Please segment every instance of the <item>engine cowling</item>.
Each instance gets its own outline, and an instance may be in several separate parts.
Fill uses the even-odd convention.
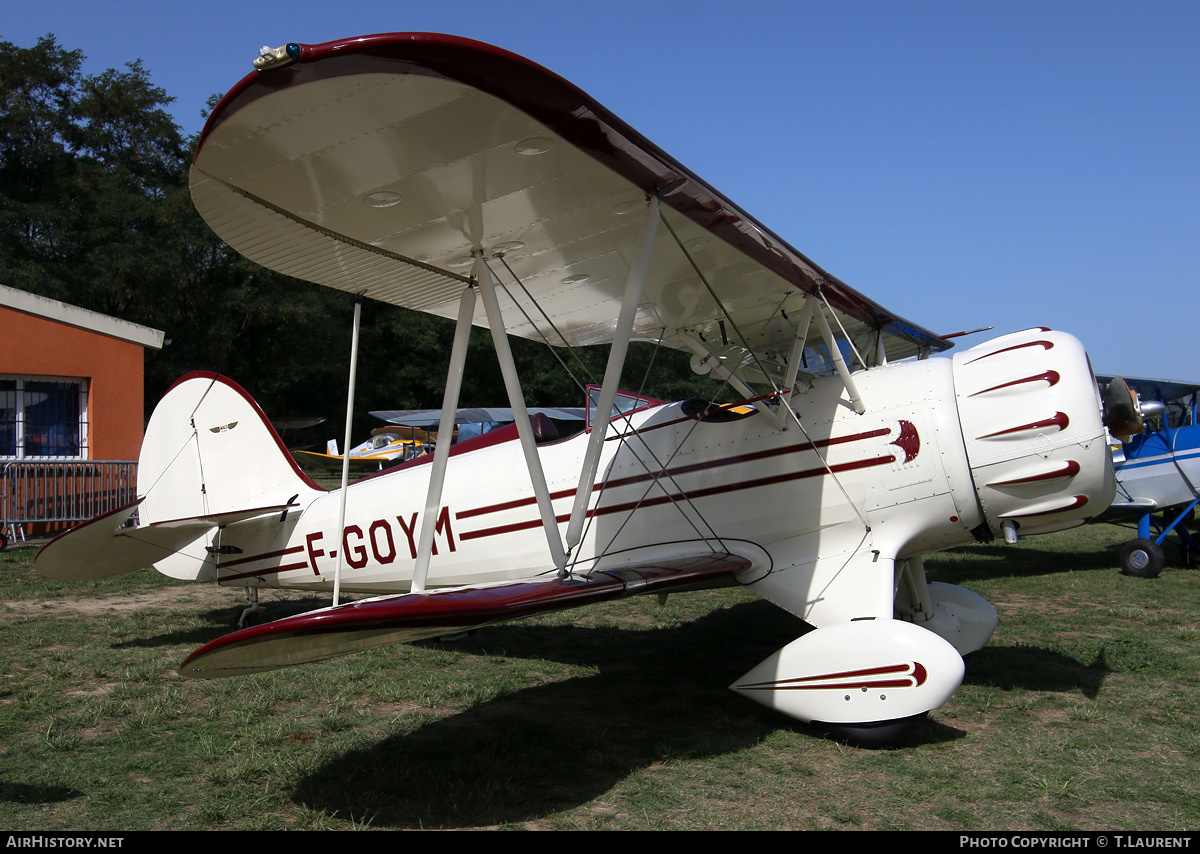
[[[954,387],[966,451],[975,489],[989,531],[1012,542],[1020,535],[1047,533],[1082,524],[1106,509],[1114,496],[1115,482],[1099,392],[1084,346],[1070,334],[1037,328],[1000,337],[957,354],[953,360]]]

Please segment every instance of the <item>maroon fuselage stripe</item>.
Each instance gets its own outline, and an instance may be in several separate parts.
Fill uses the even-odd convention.
[[[830,471],[835,473],[868,468],[895,462],[897,458],[891,454],[827,467],[822,466],[685,492],[677,492],[588,510],[588,517],[608,515],[685,500],[756,488],[824,475]],[[606,484],[595,484],[593,491],[636,485],[668,476],[672,477],[840,445],[891,435],[893,428],[881,428],[871,431],[812,442],[805,442],[673,468],[666,472],[660,471],[614,479]],[[460,533],[460,540],[470,540],[535,528],[542,524],[539,518]],[[533,505],[536,498],[527,497],[455,513],[456,521]],[[219,577],[222,582],[309,568],[307,561],[275,566]],[[250,563],[278,558],[302,552],[302,545],[237,559],[220,564],[219,570]],[[573,488],[552,493],[552,501],[575,495]],[[915,457],[915,449],[906,448],[906,462]],[[569,522],[569,513],[555,517],[558,523]],[[905,436],[906,428],[912,428],[908,422],[901,422],[900,435]]]
[[[673,477],[705,470],[755,461],[788,454],[804,452],[888,435],[892,432],[890,428],[882,428],[872,431],[819,441],[815,443],[802,443],[672,468],[666,472],[651,472],[615,479],[606,483],[594,485],[593,491],[623,487],[666,477]],[[455,520],[461,520],[535,504],[535,497],[529,497],[471,509],[455,513]],[[574,496],[575,490],[569,489],[551,493],[552,500]]]
[[[834,466],[827,470],[824,466],[791,473],[778,475],[703,489],[658,496],[644,500],[597,508],[587,513],[588,517],[598,516],[644,508],[687,499],[696,499],[731,492],[762,487],[826,474],[830,470],[835,473],[866,468],[893,463],[895,459],[893,454]],[[535,519],[523,522],[460,533],[458,538],[463,541],[534,528],[541,526],[541,519]],[[556,517],[558,523],[569,521],[569,514],[564,514]]]
[[[272,567],[265,567],[257,570],[225,576],[218,576],[218,582],[236,581],[245,578],[257,577],[267,575],[275,574],[298,569],[308,569],[308,561],[295,564],[282,564]]]
[[[229,575],[222,575],[221,571],[230,567],[260,561],[264,561],[302,552],[304,546],[296,546],[288,548],[264,553],[221,563],[218,568],[218,582],[235,581],[245,578],[276,574],[296,569],[308,568],[307,561],[294,564],[281,564],[271,567],[263,567],[257,570]]]
[[[303,551],[303,546],[298,545],[290,548],[255,555],[221,563],[219,568],[225,568],[256,561],[267,560],[274,558],[297,553]]]

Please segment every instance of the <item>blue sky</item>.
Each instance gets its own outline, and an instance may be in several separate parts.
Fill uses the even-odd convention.
[[[175,118],[187,132],[199,130],[204,102],[245,76],[259,47],[294,41],[312,43],[376,32],[433,30],[480,39],[522,54],[573,81],[834,275],[906,318],[942,334],[991,324],[1002,333],[1040,324],[1070,331],[1085,341],[1098,372],[1200,381],[1195,334],[1200,266],[1200,2],[1165,2],[899,2],[706,2],[608,0],[603,3],[449,0],[424,4],[395,2],[171,3],[46,0],[8,5],[0,15],[0,38],[27,47],[46,32],[86,54],[92,72],[141,58],[155,83],[175,97]]]

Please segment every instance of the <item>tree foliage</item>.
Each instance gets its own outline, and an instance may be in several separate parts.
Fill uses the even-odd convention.
[[[191,206],[187,173],[196,140],[185,138],[165,108],[173,100],[153,83],[140,61],[93,75],[83,73],[84,55],[47,36],[28,49],[0,40],[0,283],[163,330],[171,343],[147,356],[147,413],[175,378],[191,370],[214,370],[240,381],[270,415],[320,415],[329,418],[322,433],[341,436],[354,299],[343,293],[284,277],[250,263],[218,239]],[[373,302],[364,305],[355,436],[370,430],[369,409],[439,407],[453,331],[452,322]],[[512,342],[528,401],[534,405],[578,405],[583,395],[546,346],[526,341]],[[474,330],[461,405],[502,405],[506,398],[487,332]],[[637,390],[643,379],[636,365],[655,360],[657,383],[643,388],[649,395],[684,396],[694,381],[679,354],[634,350],[627,382]],[[605,350],[599,347],[573,357],[561,355],[584,382],[603,373]]]

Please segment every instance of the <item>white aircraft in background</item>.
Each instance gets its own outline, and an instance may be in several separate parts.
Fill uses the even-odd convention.
[[[53,578],[89,578],[152,565],[174,578],[333,592],[334,606],[231,633],[192,653],[179,670],[198,678],[255,672],[631,595],[742,585],[802,618],[813,628],[738,679],[733,690],[803,721],[820,722],[861,743],[894,743],[952,696],[964,676],[963,656],[985,645],[998,622],[993,606],[963,587],[926,581],[922,555],[952,546],[1056,531],[1083,523],[1109,506],[1115,485],[1099,394],[1082,344],[1069,335],[1040,328],[1009,334],[943,359],[952,343],[886,310],[821,269],[577,88],[527,59],[478,42],[444,35],[389,34],[268,50],[213,111],[203,132],[191,174],[193,201],[216,233],[249,258],[281,273],[457,321],[439,432],[450,432],[472,324],[490,328],[515,423],[335,491],[318,489],[296,466],[249,395],[226,377],[188,374],[169,391],[152,415],[140,459],[138,503],[81,526],[45,547],[37,567]],[[574,437],[538,443],[506,336],[537,338],[555,346],[612,345],[594,411],[608,414]],[[690,353],[694,370],[733,386],[746,412],[732,412],[698,400],[665,404],[618,391],[628,343],[636,339]],[[338,605],[341,590],[373,597]]]
[[[339,452],[337,440],[328,440],[325,453],[304,450],[292,450],[298,462],[321,468],[341,468],[344,458],[348,456],[351,467],[379,471],[402,462],[406,462],[431,449],[440,423],[441,410],[383,410],[370,412],[372,416],[387,423],[371,431],[371,438],[353,447],[344,456]],[[464,441],[513,423],[514,417],[511,408],[497,407],[458,408],[455,414],[452,441]],[[569,434],[583,429],[585,408],[531,408],[527,411],[546,435],[538,437],[539,441],[560,435],[556,422],[573,425],[578,422],[578,429],[566,428]]]

